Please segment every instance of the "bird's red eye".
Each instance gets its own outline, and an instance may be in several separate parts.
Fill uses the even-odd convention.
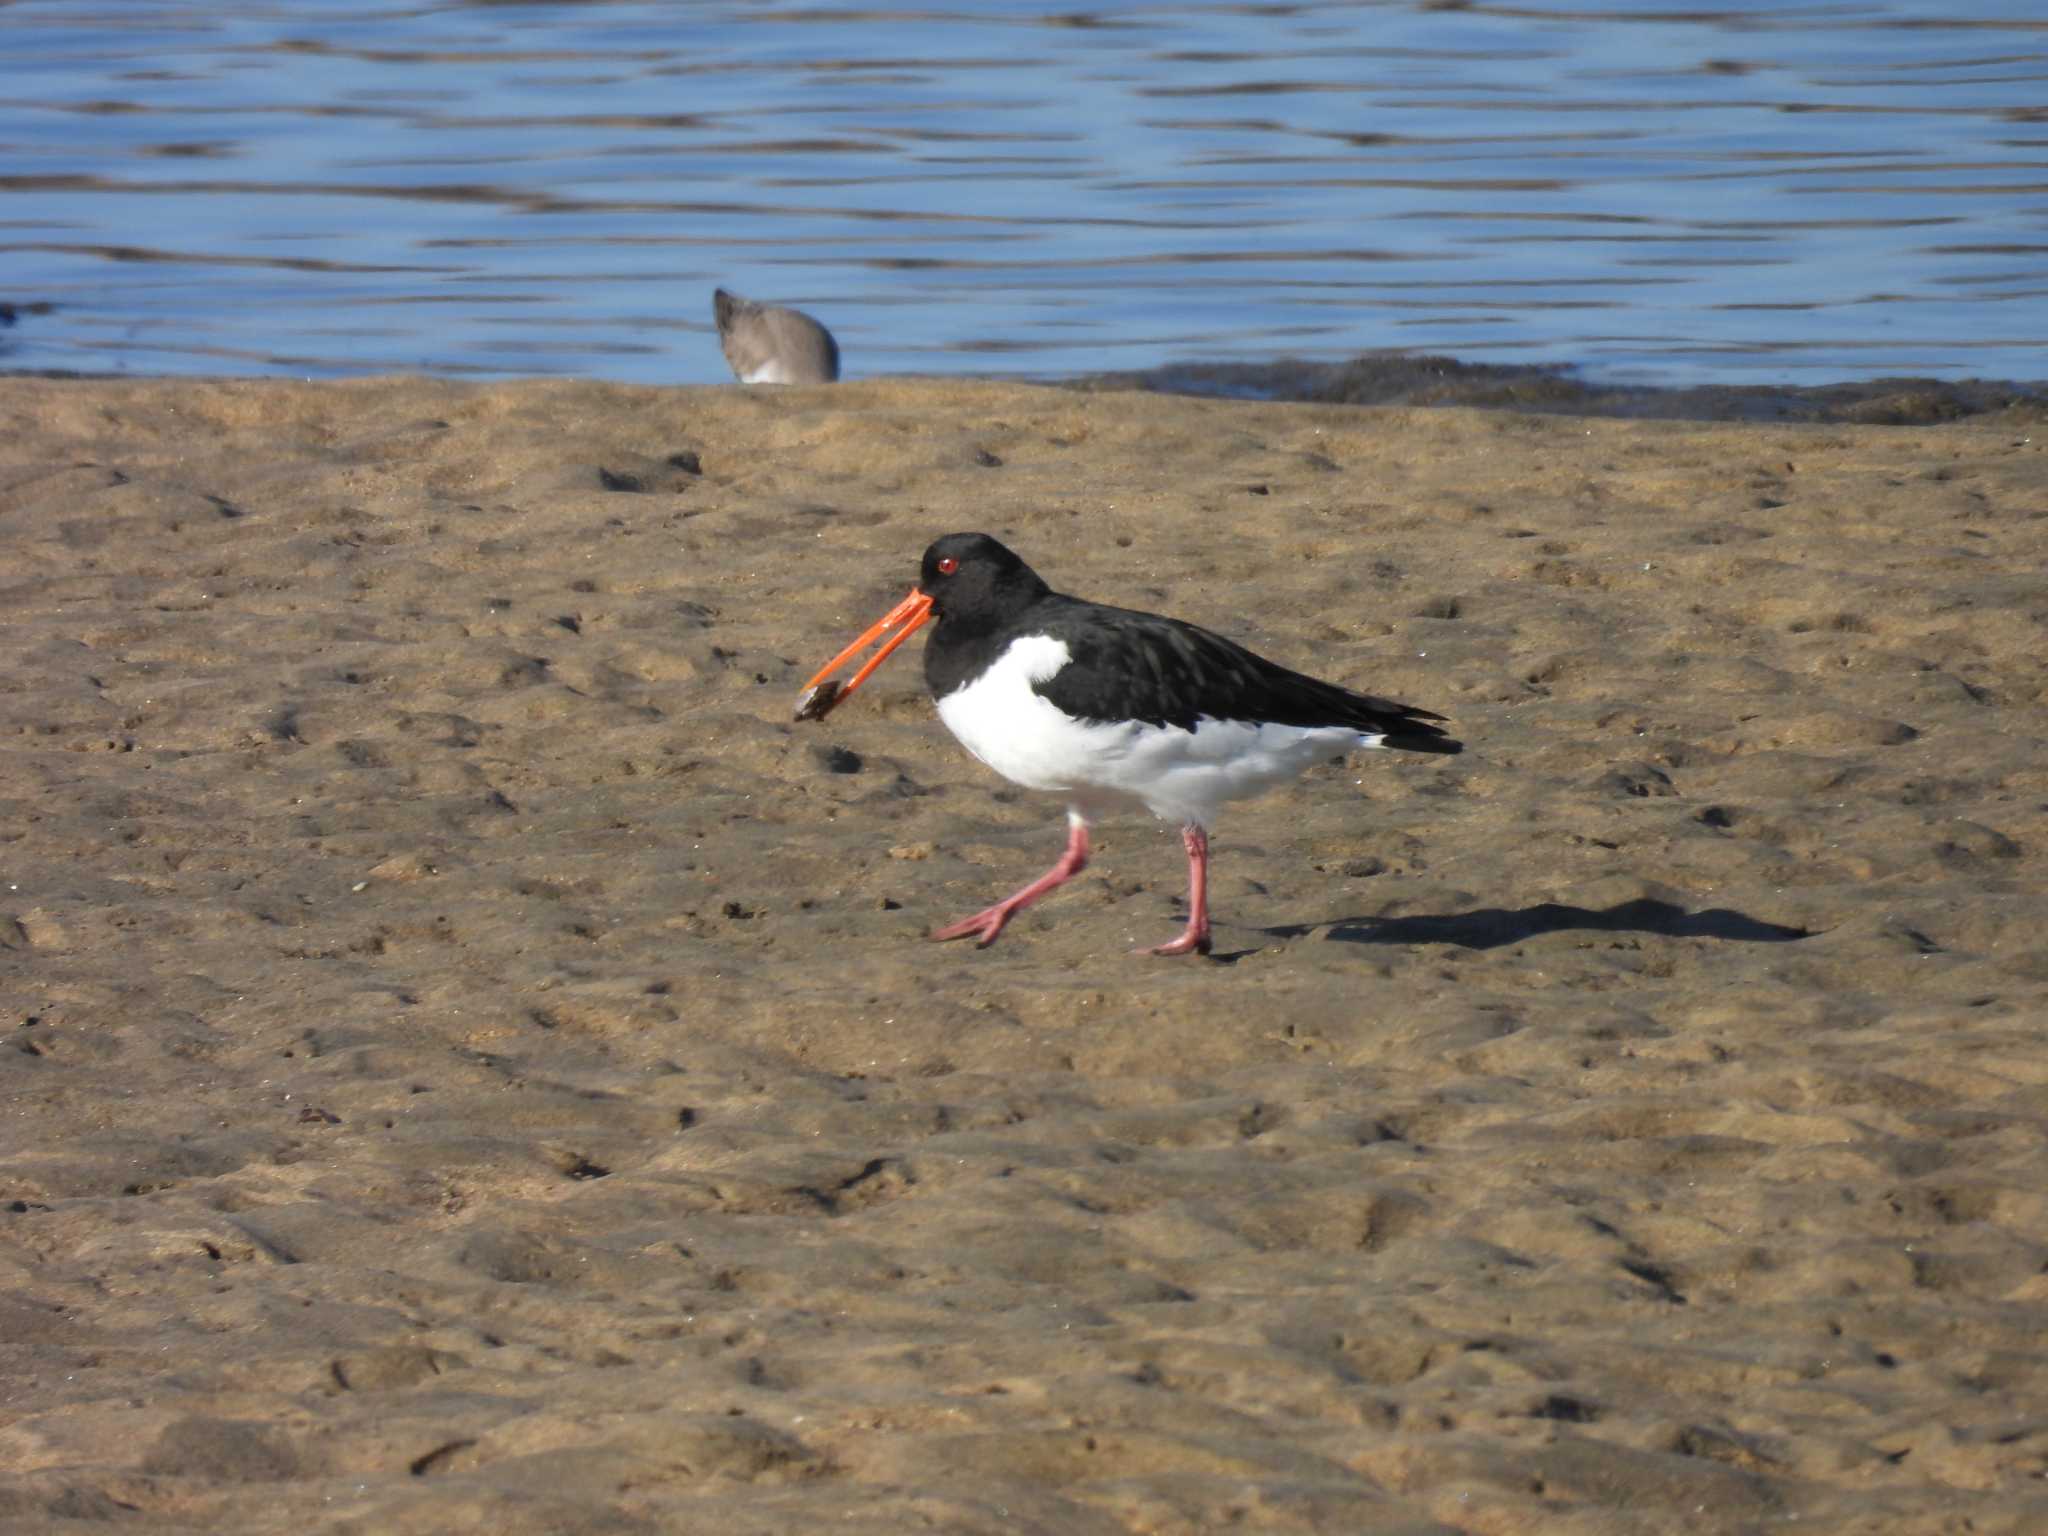
[[[953,574],[958,568],[958,560],[954,557],[941,557],[936,563],[936,567],[940,574],[945,575]]]

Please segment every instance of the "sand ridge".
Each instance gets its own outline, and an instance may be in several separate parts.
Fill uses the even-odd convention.
[[[531,384],[57,381],[0,378],[6,780],[0,1011],[0,1514],[11,1529],[655,1531],[1531,1531],[2034,1531],[2047,1522],[2048,1078],[2043,850],[2048,844],[2048,437],[2022,413],[1932,427],[1746,426],[1241,403],[913,379],[780,391]],[[1090,870],[980,953],[918,937],[1042,869],[1061,841],[1060,808],[991,779],[937,725],[908,654],[819,726],[787,718],[808,672],[904,591],[931,536],[990,531],[1068,591],[1204,622],[1280,660],[1448,714],[1469,748],[1459,759],[1356,758],[1227,814],[1215,837],[1216,962],[1131,958],[1175,929],[1184,869],[1171,828],[1109,820]]]

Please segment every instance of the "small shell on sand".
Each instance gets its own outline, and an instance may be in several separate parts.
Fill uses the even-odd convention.
[[[805,691],[798,701],[793,717],[796,721],[821,720],[835,707],[841,696],[841,684],[835,679],[828,679]]]

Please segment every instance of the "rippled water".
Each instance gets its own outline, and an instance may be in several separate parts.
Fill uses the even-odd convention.
[[[152,3],[148,0],[0,0],[0,295],[21,313],[0,339],[7,367],[323,375],[400,369],[699,382],[727,378],[708,320],[713,283],[811,308],[839,334],[850,376],[911,371],[1068,375],[1197,360],[1325,359],[1396,347],[1486,361],[1569,363],[1598,378],[1664,383],[1810,381],[1901,373],[2041,379],[2048,366],[2048,16],[2039,0],[1660,6],[1632,0],[1579,0],[1569,8],[1411,3],[1115,6],[1089,12],[1023,3],[889,10],[830,4]]]

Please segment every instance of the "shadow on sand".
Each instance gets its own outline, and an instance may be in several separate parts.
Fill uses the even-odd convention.
[[[1549,902],[1514,910],[1487,908],[1459,914],[1342,918],[1324,924],[1275,927],[1264,930],[1278,938],[1295,938],[1321,930],[1329,940],[1359,944],[1450,944],[1473,950],[1486,950],[1516,944],[1544,934],[1567,931],[1647,933],[1671,938],[1701,938],[1750,943],[1784,943],[1813,936],[1810,930],[1771,923],[1723,907],[1691,912],[1671,903],[1644,897],[1599,910]]]

